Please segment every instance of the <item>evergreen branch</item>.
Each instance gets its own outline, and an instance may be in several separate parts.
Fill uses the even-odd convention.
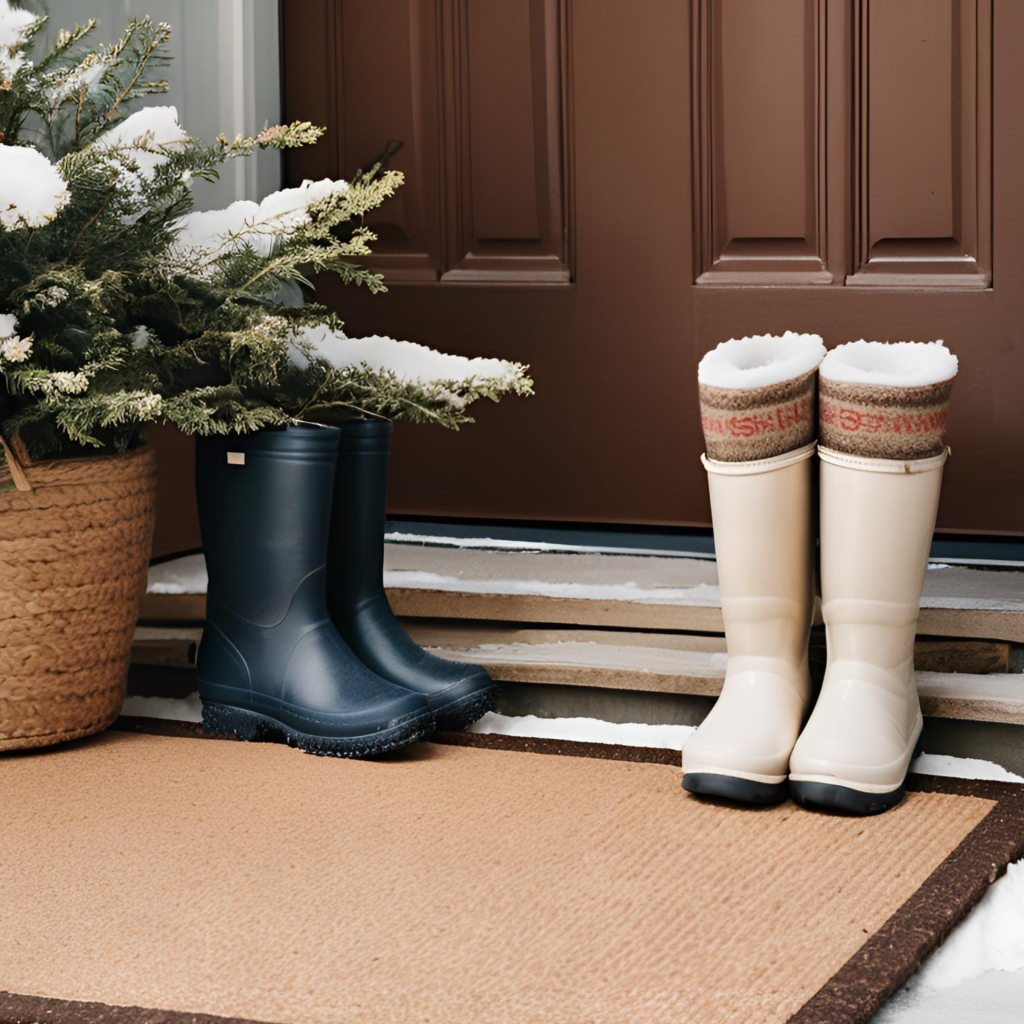
[[[36,63],[36,71],[45,71],[48,67],[61,59],[95,29],[98,23],[97,19],[91,18],[83,25],[76,24],[74,30],[61,29],[58,34],[55,46]],[[49,21],[48,15],[41,18],[40,29]]]
[[[265,127],[253,136],[219,137],[210,145],[186,136],[168,111],[141,116],[134,138],[130,125],[101,141],[134,101],[167,88],[155,69],[167,63],[168,26],[134,18],[113,45],[82,53],[95,21],[60,34],[56,45],[33,66],[26,62],[0,92],[1,160],[30,143],[56,164],[52,190],[23,189],[24,201],[12,202],[18,218],[0,232],[0,431],[19,433],[33,457],[93,449],[119,451],[139,442],[146,422],[173,422],[188,434],[239,434],[309,418],[392,417],[456,428],[472,421],[467,410],[478,399],[533,393],[526,367],[506,363],[491,375],[446,381],[409,379],[391,370],[328,362],[303,332],[310,331],[327,346],[342,338],[342,320],[324,306],[305,301],[304,293],[322,273],[377,294],[387,291],[383,276],[358,261],[371,255],[376,233],[363,220],[401,187],[403,175],[385,166],[401,144],[390,141],[381,156],[349,182],[321,182],[282,191],[232,221],[238,206],[193,216],[191,180],[216,180],[225,161],[316,142],[323,130],[305,121]],[[17,196],[24,183],[4,177],[4,188]]]
[[[153,54],[170,39],[170,28],[165,25],[160,25],[156,34],[149,42],[138,62],[135,72],[121,91],[110,108],[103,117],[108,122],[112,120],[118,108],[131,92]],[[111,52],[113,56],[121,52],[136,28],[150,24],[151,19],[147,18],[140,22],[133,19],[126,31],[121,48]]]
[[[373,419],[387,421],[388,417],[356,404],[339,400],[329,401],[308,406],[295,415],[294,419],[301,421],[304,413],[314,410],[325,411],[335,408],[344,408]]]

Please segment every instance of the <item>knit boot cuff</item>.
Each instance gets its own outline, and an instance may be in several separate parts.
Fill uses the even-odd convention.
[[[898,460],[920,459],[938,455],[945,449],[945,432],[957,361],[940,343],[904,343],[888,344],[860,341],[836,347],[820,366],[819,441],[827,449],[865,457]]]
[[[787,332],[781,336],[765,335],[732,339],[719,345],[704,356],[698,368],[699,397],[707,457],[720,462],[750,462],[774,457],[802,447],[816,439],[815,391],[818,366],[826,352],[820,336]]]

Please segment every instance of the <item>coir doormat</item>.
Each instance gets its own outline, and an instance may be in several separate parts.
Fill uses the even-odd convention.
[[[857,819],[810,813],[788,803],[769,810],[744,810],[701,801],[681,791],[676,752],[476,737],[466,745],[423,744],[376,763],[313,758],[284,747],[121,732],[55,750],[0,757],[0,1022],[175,1024],[223,1019],[324,1024],[544,1022],[838,1022],[866,1020],[978,898],[1007,862],[1024,852],[1024,799],[1013,785],[918,779],[903,805],[877,818]]]

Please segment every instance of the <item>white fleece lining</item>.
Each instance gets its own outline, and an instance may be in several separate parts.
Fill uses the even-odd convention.
[[[820,366],[821,378],[842,382],[901,387],[926,386],[950,380],[956,375],[958,366],[957,358],[944,345],[942,340],[930,342],[885,342],[858,340],[839,345],[826,354]]]
[[[750,336],[723,342],[703,356],[698,367],[698,383],[716,387],[741,389],[762,387],[781,383],[802,376],[817,367],[826,353],[821,336],[787,331],[781,337],[772,335]]]

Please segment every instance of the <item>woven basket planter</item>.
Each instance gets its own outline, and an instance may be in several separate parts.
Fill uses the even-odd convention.
[[[135,624],[145,585],[155,517],[156,456],[149,448],[141,448],[122,455],[48,461],[12,468],[20,489],[0,491],[0,751],[48,745],[96,733],[114,722],[122,704]]]

